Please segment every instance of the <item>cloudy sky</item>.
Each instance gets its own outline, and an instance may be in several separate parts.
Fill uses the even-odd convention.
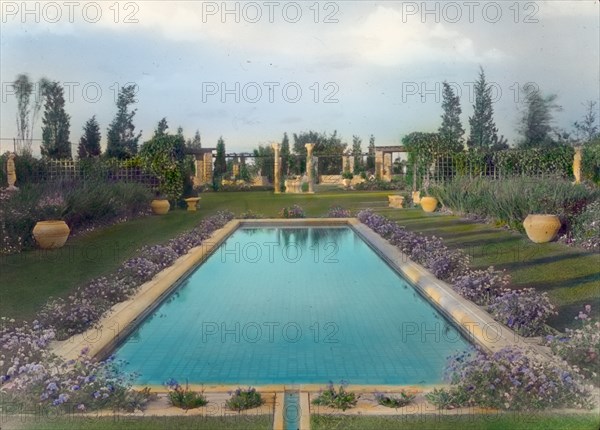
[[[115,96],[119,86],[134,82],[138,87],[135,123],[147,139],[160,118],[167,117],[172,130],[181,125],[189,137],[199,128],[204,146],[213,146],[222,134],[229,152],[249,150],[258,145],[280,140],[284,132],[292,133],[308,130],[337,131],[348,143],[356,133],[366,141],[374,133],[378,145],[398,144],[403,135],[413,131],[436,131],[441,121],[441,83],[445,80],[454,84],[461,97],[463,124],[467,130],[473,102],[472,86],[481,65],[495,90],[495,119],[500,132],[512,141],[516,138],[522,85],[533,81],[544,94],[555,93],[564,110],[556,115],[556,125],[567,129],[584,114],[583,101],[600,99],[599,5],[597,0],[572,1],[504,2],[450,2],[364,1],[176,2],[146,1],[124,2],[41,2],[1,1],[0,54],[2,93],[0,121],[1,152],[11,148],[15,130],[16,103],[10,84],[19,73],[27,73],[34,80],[44,77],[61,82],[66,87],[67,111],[71,116],[71,142],[78,142],[84,122],[95,114],[104,134],[115,113]],[[34,138],[42,137],[39,121]]]

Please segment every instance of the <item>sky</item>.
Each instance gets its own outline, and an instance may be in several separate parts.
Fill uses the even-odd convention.
[[[378,145],[399,145],[403,136],[414,131],[436,131],[441,122],[441,87],[446,79],[460,95],[463,125],[469,133],[468,120],[473,110],[473,85],[481,66],[493,88],[495,119],[499,132],[512,143],[517,139],[523,85],[533,83],[545,94],[556,94],[563,111],[555,113],[555,125],[567,130],[585,114],[584,101],[600,99],[600,6],[597,0],[570,1],[430,2],[392,1],[259,1],[255,2],[71,1],[41,2],[1,1],[0,52],[1,103],[0,108],[0,153],[11,149],[16,132],[16,101],[11,84],[19,73],[27,73],[34,82],[43,77],[64,84],[67,112],[71,117],[71,141],[75,150],[85,121],[96,114],[105,141],[106,130],[116,112],[117,89],[132,82],[137,87],[135,125],[146,141],[162,117],[166,117],[173,132],[180,125],[189,138],[199,129],[204,147],[214,147],[220,135],[224,137],[228,152],[250,151],[258,145],[281,141],[284,132],[291,134],[311,130],[330,133],[336,130],[345,142],[351,143],[353,134],[362,137],[364,150],[372,133]],[[41,139],[41,121],[37,121],[33,137]]]

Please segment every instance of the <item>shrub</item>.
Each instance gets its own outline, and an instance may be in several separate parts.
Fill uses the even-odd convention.
[[[600,137],[598,137],[584,145],[582,152],[582,173],[584,178],[595,183],[595,184],[600,185]]]
[[[184,389],[175,379],[171,379],[165,383],[165,384],[169,390],[168,395],[168,399],[171,405],[187,410],[196,408],[207,405],[208,401],[202,392],[197,392],[190,390],[187,383]]]
[[[489,310],[493,317],[518,333],[524,336],[535,336],[544,334],[547,331],[545,323],[548,317],[557,314],[546,293],[540,293],[531,288],[519,290],[509,290],[494,298],[489,306]]]
[[[312,402],[315,405],[325,406],[337,409],[345,410],[356,406],[358,399],[361,397],[352,392],[346,391],[347,383],[342,381],[337,392],[332,382],[328,385],[327,389],[321,392]]]
[[[305,213],[303,209],[303,208],[298,205],[292,205],[294,206],[284,208],[279,212],[280,217],[285,218],[291,219],[292,218],[305,218]]]
[[[451,384],[450,390],[430,395],[428,399],[439,406],[457,406],[470,405],[500,409],[525,410],[570,407],[583,408],[591,407],[590,396],[592,392],[590,387],[583,384],[581,376],[575,368],[571,368],[564,361],[557,359],[544,359],[529,350],[513,347],[508,347],[489,355],[480,350],[462,352],[450,358],[446,375]]]
[[[440,409],[453,409],[458,408],[462,406],[466,403],[467,399],[464,392],[456,389],[440,388],[434,388],[433,391],[426,394],[425,397],[429,402],[436,406]]]
[[[330,208],[328,212],[328,217],[331,218],[348,218],[352,216],[351,212],[350,211],[339,206],[335,206],[335,207]]]
[[[469,269],[466,274],[457,277],[454,282],[453,288],[462,296],[470,300],[479,305],[483,306],[488,305],[499,295],[505,292],[506,288],[510,282],[510,276],[504,272],[496,271],[492,266],[485,270],[475,270]]]
[[[400,190],[406,189],[406,185],[404,181],[396,181],[388,182],[380,180],[375,179],[373,180],[369,180],[359,183],[354,186],[355,190],[370,191]]]
[[[261,406],[263,404],[263,400],[260,393],[255,390],[257,389],[250,387],[246,389],[238,388],[233,392],[231,396],[226,402],[227,408],[240,412],[243,410],[245,410]]]
[[[255,212],[251,210],[244,211],[240,216],[241,219],[262,219],[266,217],[263,214]]]
[[[415,398],[416,395],[402,391],[398,395],[379,393],[375,393],[375,398],[380,405],[392,408],[398,408],[406,406],[412,402]]]
[[[600,250],[600,200],[596,200],[588,205],[582,213],[576,217],[573,223],[570,234],[565,235],[561,239],[567,243],[575,245],[589,250],[598,251]]]
[[[572,365],[578,367],[583,375],[593,381],[596,385],[600,385],[600,371],[599,367],[600,347],[600,321],[594,320],[591,316],[592,309],[590,305],[586,305],[575,318],[580,321],[581,327],[574,329],[567,328],[565,335],[549,336],[546,339],[547,344],[551,347],[552,351]]]

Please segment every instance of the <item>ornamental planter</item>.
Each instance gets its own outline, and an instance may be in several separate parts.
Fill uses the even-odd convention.
[[[437,207],[438,203],[438,200],[433,197],[428,196],[420,198],[420,203],[422,208],[424,212],[426,212],[430,213],[435,211]]]
[[[544,243],[552,241],[556,236],[561,226],[561,223],[559,217],[555,215],[545,214],[529,214],[523,222],[526,233],[530,240],[535,243]]]
[[[62,247],[65,243],[70,233],[70,230],[67,224],[61,220],[50,220],[46,221],[41,221],[37,222],[33,229],[33,235],[40,248],[45,249],[54,249]]]
[[[197,206],[200,199],[200,197],[191,197],[193,198],[188,198],[184,199],[188,206],[186,210],[195,212],[197,210]]]
[[[403,206],[404,197],[400,195],[388,195],[389,205],[389,207],[394,208],[402,208]]]
[[[421,201],[420,195],[420,191],[413,191],[412,194],[412,200],[415,205],[420,204],[420,199]]]
[[[153,212],[158,215],[163,215],[169,212],[170,208],[170,204],[168,200],[164,199],[156,199],[151,202],[151,207]]]

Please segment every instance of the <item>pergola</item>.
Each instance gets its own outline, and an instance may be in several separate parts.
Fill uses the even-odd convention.
[[[390,182],[392,178],[392,153],[407,152],[404,146],[375,146],[375,177],[384,181]]]

